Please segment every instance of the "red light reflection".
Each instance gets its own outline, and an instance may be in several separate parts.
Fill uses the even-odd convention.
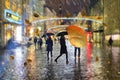
[[[88,65],[91,61],[91,57],[92,49],[92,43],[87,43],[87,54],[86,55],[87,63]]]

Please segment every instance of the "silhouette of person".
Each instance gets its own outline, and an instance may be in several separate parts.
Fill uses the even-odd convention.
[[[77,50],[78,52],[78,58],[80,58],[80,48],[79,47],[75,47],[74,56],[76,59]]]
[[[41,39],[40,37],[38,42],[40,50],[42,49],[42,43],[43,45],[42,37]]]
[[[56,59],[55,60],[56,64],[58,59],[58,58],[62,56],[64,54],[66,54],[66,62],[68,65],[68,54],[66,45],[65,38],[63,35],[60,37],[60,44],[61,48],[60,49],[60,53]]]
[[[52,41],[51,36],[48,36],[47,41],[46,39],[46,44],[47,54],[47,58],[49,61],[49,53],[51,53],[51,59],[52,57],[53,44],[53,39]]]
[[[35,35],[34,39],[35,49],[36,49],[37,37]]]
[[[27,47],[31,47],[30,46],[32,43],[31,44],[32,38],[29,38],[28,42],[27,43]]]
[[[110,37],[108,41],[109,46],[112,47],[112,43],[113,43],[112,37]]]

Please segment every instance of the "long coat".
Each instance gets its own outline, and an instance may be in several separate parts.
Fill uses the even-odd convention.
[[[60,49],[60,54],[62,54],[67,53],[67,49],[66,45],[65,38],[64,36],[61,36],[60,41],[61,48]]]
[[[111,47],[113,42],[113,41],[111,37],[110,38],[108,42]]]
[[[46,41],[47,46],[46,49],[48,51],[52,51],[53,49],[53,40],[50,38],[49,37]]]

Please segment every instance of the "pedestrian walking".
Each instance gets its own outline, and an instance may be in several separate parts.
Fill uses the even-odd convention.
[[[31,47],[29,46],[32,45],[31,40],[32,42],[32,38],[29,38],[27,43],[27,47]]]
[[[66,54],[66,62],[68,65],[68,54],[66,45],[65,38],[63,35],[60,37],[60,43],[61,49],[60,47],[60,52],[59,56],[55,59],[56,64],[57,63],[58,58],[62,56],[64,54]]]
[[[40,50],[42,49],[42,45],[43,43],[42,38],[39,38],[38,43]]]
[[[75,47],[74,56],[76,58],[77,51],[78,53],[78,58],[80,58],[80,48],[79,47]]]
[[[77,57],[79,62],[80,58],[80,48],[78,47],[74,47],[74,52],[75,62],[76,64],[76,59]],[[78,56],[75,55],[77,54]],[[79,53],[77,53],[77,52],[78,52]]]
[[[51,53],[51,59],[52,57],[53,44],[53,39],[52,41],[51,36],[49,36],[46,41],[46,46],[47,54],[47,58],[49,61],[49,53]]]
[[[34,42],[35,48],[36,50],[37,39],[36,35],[34,38]]]
[[[112,43],[113,43],[112,37],[110,37],[108,41],[108,45],[111,47],[112,47]]]

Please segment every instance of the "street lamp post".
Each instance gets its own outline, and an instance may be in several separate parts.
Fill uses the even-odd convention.
[[[102,4],[103,14],[103,25],[102,23],[103,28],[103,32],[102,43],[104,45],[105,38],[104,25],[104,0],[103,0]]]
[[[62,15],[62,5],[60,1],[59,8],[58,15],[61,19]],[[58,22],[58,24],[61,24],[62,20],[60,19]]]
[[[22,0],[22,35],[26,35],[24,33],[24,29],[25,23],[24,25],[25,18],[25,14],[26,16],[25,11],[26,13],[25,8],[25,2],[26,1]]]

